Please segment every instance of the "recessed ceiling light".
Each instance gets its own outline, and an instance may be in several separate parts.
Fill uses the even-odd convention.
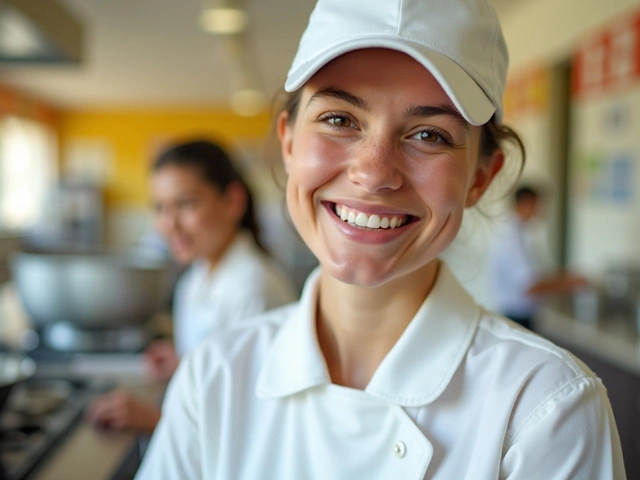
[[[203,10],[200,16],[200,23],[202,28],[209,33],[220,34],[234,34],[242,32],[246,29],[248,22],[248,17],[245,11],[235,8],[208,8]]]

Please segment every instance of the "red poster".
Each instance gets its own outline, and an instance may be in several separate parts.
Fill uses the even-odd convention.
[[[640,12],[616,22],[583,43],[574,56],[573,63],[573,94],[582,97],[594,94],[608,93],[636,83],[640,80]]]

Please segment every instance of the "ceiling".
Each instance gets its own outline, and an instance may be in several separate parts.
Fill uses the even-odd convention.
[[[77,109],[124,106],[200,106],[204,104],[225,104],[240,79],[227,44],[218,38],[201,30],[197,24],[203,0],[58,0],[79,18],[86,28],[84,60],[80,64],[0,65],[0,83],[15,86],[39,98],[62,108]],[[316,0],[246,0],[250,21],[249,33],[241,44],[246,47],[244,62],[253,71],[252,82],[270,98],[282,85],[298,41]],[[499,12],[517,0],[492,0]]]

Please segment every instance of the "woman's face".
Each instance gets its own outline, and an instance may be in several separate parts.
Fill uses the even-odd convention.
[[[461,224],[464,209],[476,203],[502,164],[502,153],[498,150],[491,159],[478,160],[481,128],[469,125],[459,113],[439,84],[427,70],[407,55],[386,49],[365,49],[346,54],[328,64],[307,82],[302,92],[295,122],[289,122],[286,113],[280,116],[278,127],[288,179],[287,203],[292,218],[301,236],[331,275],[346,283],[370,286],[379,285],[427,266],[452,242]]]
[[[222,253],[237,229],[237,209],[231,195],[220,193],[216,187],[204,180],[196,168],[187,166],[167,165],[154,172],[151,179],[152,196],[155,212],[156,229],[165,237],[176,260],[181,263],[188,263],[196,259],[217,259]]]

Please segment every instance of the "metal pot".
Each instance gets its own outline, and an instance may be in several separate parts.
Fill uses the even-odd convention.
[[[29,378],[35,373],[36,367],[35,363],[32,359],[17,354],[5,353],[0,353],[0,412],[6,402],[13,387],[17,384]]]
[[[87,330],[105,330],[144,323],[160,309],[168,288],[168,270],[165,264],[148,259],[129,255],[105,252],[73,254],[26,252],[15,252],[10,259],[13,278],[20,298],[35,327],[47,327],[58,322],[67,322],[80,329]]]

